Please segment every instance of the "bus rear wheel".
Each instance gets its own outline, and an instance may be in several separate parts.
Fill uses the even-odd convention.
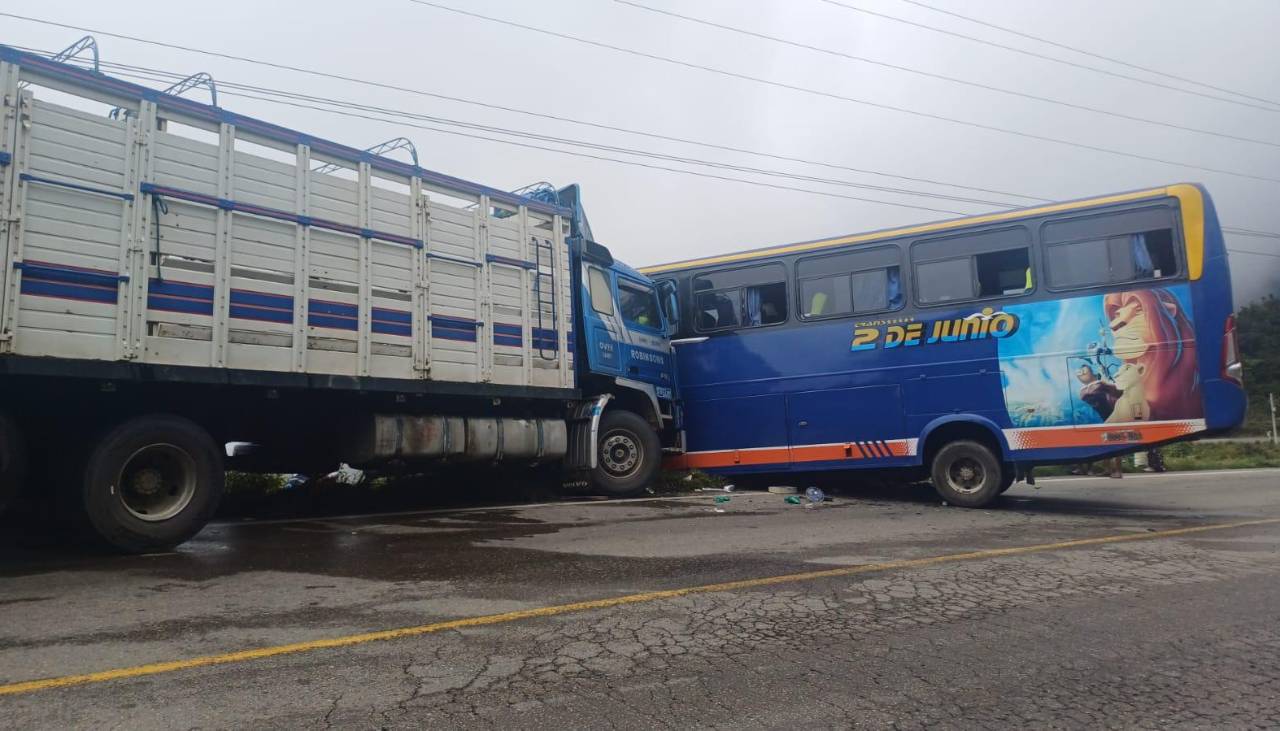
[[[222,452],[204,429],[187,419],[168,415],[151,415],[130,419],[107,432],[96,444],[85,465],[81,497],[84,511],[97,535],[112,547],[123,552],[136,553],[168,549],[182,543],[200,531],[216,511],[224,488]]]
[[[638,415],[624,410],[605,411],[600,420],[596,448],[596,466],[591,472],[591,485],[596,491],[611,497],[628,497],[638,494],[657,477],[661,463],[661,445],[658,435],[647,421]]]
[[[973,508],[985,506],[1001,494],[1005,484],[1004,468],[1001,462],[989,448],[978,442],[965,440],[948,443],[937,451],[931,466],[931,475],[933,486],[942,499],[950,504]]]

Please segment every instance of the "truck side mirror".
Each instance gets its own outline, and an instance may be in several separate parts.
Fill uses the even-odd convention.
[[[663,280],[657,283],[664,315],[666,320],[668,337],[673,336],[679,329],[679,311],[675,283],[670,280]]]

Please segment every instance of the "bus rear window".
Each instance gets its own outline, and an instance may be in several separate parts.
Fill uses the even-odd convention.
[[[1062,243],[1051,243],[1046,246],[1046,272],[1050,286],[1058,289],[1112,284],[1170,277],[1179,273],[1174,249],[1172,229],[1161,229],[1109,237]]]
[[[1175,249],[1174,212],[1167,206],[1151,207],[1101,214],[1061,217],[1045,223],[1042,229],[1047,280],[1051,288],[1059,289],[1098,286],[1171,277],[1179,275],[1179,264]]]

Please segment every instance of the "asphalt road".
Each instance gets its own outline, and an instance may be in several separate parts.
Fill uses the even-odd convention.
[[[709,495],[624,502],[569,503],[383,516],[216,524],[174,554],[127,557],[0,545],[0,726],[15,728],[153,728],[690,727],[1015,727],[1232,728],[1280,726],[1280,469],[1222,473],[1043,480],[1040,490],[1017,486],[992,510],[945,508],[927,491],[851,492],[813,510],[785,504],[778,495],[736,493],[718,514]]]

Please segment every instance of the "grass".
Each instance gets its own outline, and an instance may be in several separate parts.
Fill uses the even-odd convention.
[[[1235,442],[1182,442],[1161,449],[1168,471],[1189,471],[1280,467],[1280,448],[1269,443]],[[1058,476],[1070,474],[1071,465],[1055,465],[1036,468],[1036,476]],[[1123,472],[1128,473],[1141,471],[1134,466],[1132,456],[1126,456],[1122,461]],[[1106,474],[1103,463],[1098,462],[1094,464],[1094,474]]]

